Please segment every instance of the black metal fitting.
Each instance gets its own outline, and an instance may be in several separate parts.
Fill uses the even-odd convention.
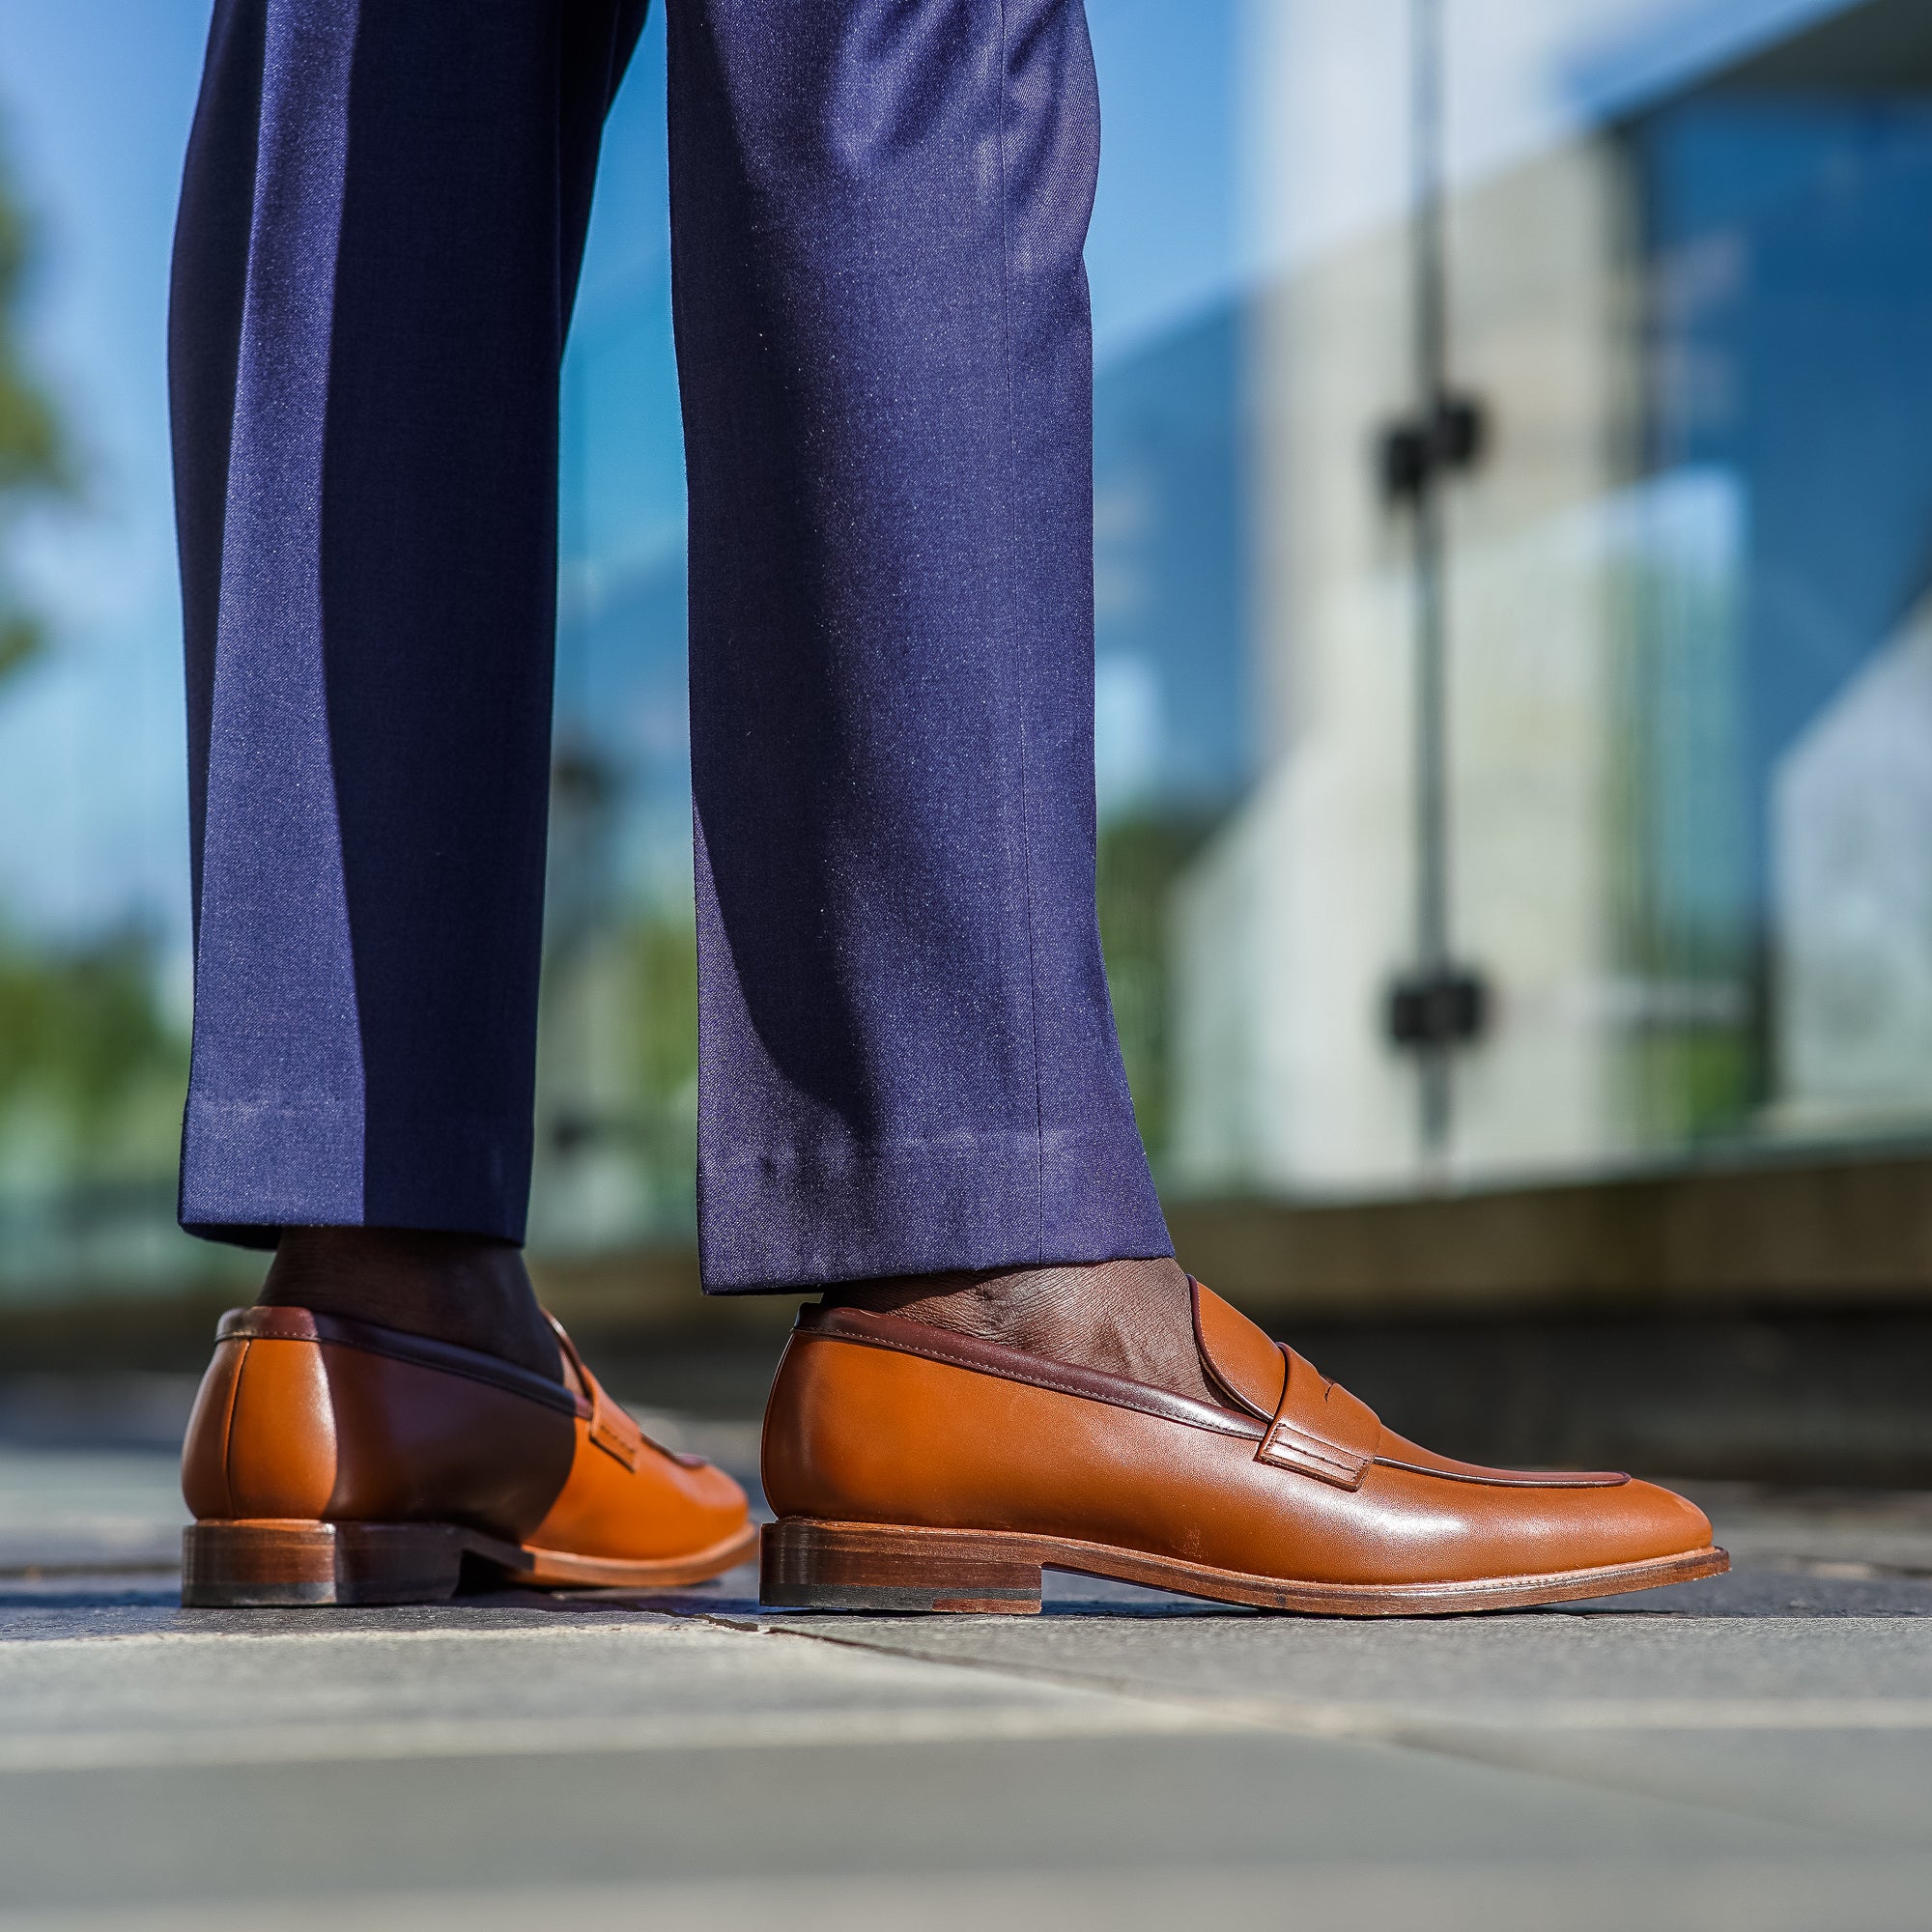
[[[1413,502],[1439,474],[1473,468],[1482,458],[1489,443],[1489,420],[1484,404],[1475,396],[1443,394],[1430,416],[1400,419],[1383,433],[1378,447],[1379,481],[1384,497],[1392,503]]]
[[[1450,967],[1433,973],[1409,975],[1398,980],[1390,992],[1387,1010],[1388,1037],[1398,1045],[1409,1048],[1430,1048],[1469,1042],[1480,1037],[1488,1024],[1491,1001],[1488,985],[1480,974],[1470,969]]]

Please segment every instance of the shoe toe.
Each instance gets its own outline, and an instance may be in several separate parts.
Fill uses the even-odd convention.
[[[1622,1538],[1631,1549],[1629,1560],[1686,1553],[1708,1548],[1712,1542],[1712,1526],[1706,1514],[1688,1499],[1665,1488],[1634,1479],[1618,1492],[1620,1507],[1617,1512]]]
[[[1548,1525],[1556,1532],[1544,1547],[1541,1567],[1565,1570],[1614,1567],[1690,1553],[1711,1547],[1711,1526],[1703,1512],[1674,1492],[1634,1478],[1613,1488],[1545,1492],[1546,1500],[1556,1503],[1560,1522]]]

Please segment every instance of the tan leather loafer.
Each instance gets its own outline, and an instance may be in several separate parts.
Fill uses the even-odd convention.
[[[1037,1611],[1042,1569],[1050,1567],[1264,1608],[1354,1615],[1446,1613],[1576,1600],[1711,1576],[1729,1568],[1703,1514],[1677,1494],[1620,1474],[1499,1471],[1439,1458],[1383,1428],[1371,1410],[1197,1283],[1194,1321],[1204,1366],[1225,1403],[1211,1406],[1124,1378],[1033,1357],[896,1317],[810,1305],[802,1308],[767,1405],[763,1443],[764,1487],[780,1520],[764,1531],[761,1596],[772,1605],[876,1610]]]
[[[184,1447],[183,1493],[198,1521],[184,1533],[184,1605],[212,1606],[421,1603],[450,1598],[469,1573],[493,1582],[672,1587],[713,1577],[749,1557],[757,1543],[742,1489],[714,1465],[654,1444],[598,1384],[558,1326],[567,1383],[556,1383],[495,1357],[382,1326],[291,1308],[249,1308],[224,1316]]]

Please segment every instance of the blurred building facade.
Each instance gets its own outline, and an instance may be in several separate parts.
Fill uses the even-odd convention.
[[[1130,1077],[1161,1182],[1175,1200],[1395,1201],[1438,1190],[1567,1183],[1724,1157],[1932,1149],[1932,257],[1918,234],[1932,183],[1932,16],[1915,0],[1213,0],[1214,100],[1236,160],[1199,217],[1237,236],[1214,288],[1151,323],[1111,328],[1104,273],[1095,399],[1096,700],[1102,930]],[[566,373],[556,755],[533,1240],[564,1254],[690,1238],[696,1079],[680,450],[670,338],[661,107],[629,104],[615,121]],[[165,1228],[185,978],[182,931],[140,911],[62,927],[14,913],[0,858],[0,1281],[190,1267]],[[1431,285],[1417,223],[1439,215],[1443,392],[1469,413],[1468,448],[1430,477],[1440,552],[1420,557],[1416,499],[1391,471],[1391,434],[1430,420],[1417,344]],[[1417,895],[1435,837],[1447,956],[1477,993],[1448,1037],[1398,1038],[1391,993],[1429,962]],[[1424,831],[1418,618],[1433,599],[1441,623],[1440,810]],[[1127,0],[1093,0],[1103,85],[1136,36],[1191,31]],[[1109,94],[1108,150],[1159,159],[1166,131],[1124,83]],[[0,684],[0,752],[33,705],[31,667]],[[37,838],[15,801],[0,848]],[[648,41],[635,92],[662,87]]]
[[[1911,237],[1932,126],[1932,21],[1906,0],[1827,9],[1549,9],[1532,22],[1449,0],[1435,51],[1449,125],[1443,202],[1448,377],[1484,425],[1474,463],[1443,483],[1447,895],[1454,949],[1486,989],[1481,1029],[1449,1050],[1447,1120],[1434,1141],[1417,1131],[1417,1055],[1389,1037],[1386,994],[1414,953],[1416,565],[1403,526],[1413,511],[1377,489],[1376,438],[1415,409],[1413,204],[1348,223],[1302,212],[1305,232],[1333,231],[1250,300],[1244,318],[1259,777],[1175,887],[1176,1106],[1170,1171],[1182,1186],[1330,1195],[1601,1174],[1699,1151],[1923,1132],[1932,1103],[1932,943],[1920,836],[1931,733],[1925,615],[1932,368],[1921,350],[1932,267]],[[1363,135],[1338,123],[1326,170],[1314,107],[1286,197],[1321,198]],[[1273,36],[1284,101],[1321,82],[1321,24]],[[1389,148],[1419,138],[1398,74],[1381,96]],[[1704,58],[1659,80],[1657,52],[1703,25]],[[1420,10],[1383,10],[1391,60]],[[1495,139],[1455,122],[1487,103],[1502,125]]]

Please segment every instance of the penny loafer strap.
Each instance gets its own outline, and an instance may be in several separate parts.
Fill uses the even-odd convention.
[[[588,1435],[591,1442],[620,1463],[627,1469],[635,1472],[642,1459],[645,1438],[639,1426],[622,1406],[611,1399],[588,1369],[569,1336],[554,1316],[548,1316],[549,1322],[577,1380],[588,1411]]]
[[[1286,1371],[1281,1402],[1256,1454],[1256,1461],[1302,1473],[1346,1490],[1358,1490],[1374,1458],[1381,1434],[1378,1418],[1366,1405],[1324,1377],[1305,1358],[1284,1345]]]

